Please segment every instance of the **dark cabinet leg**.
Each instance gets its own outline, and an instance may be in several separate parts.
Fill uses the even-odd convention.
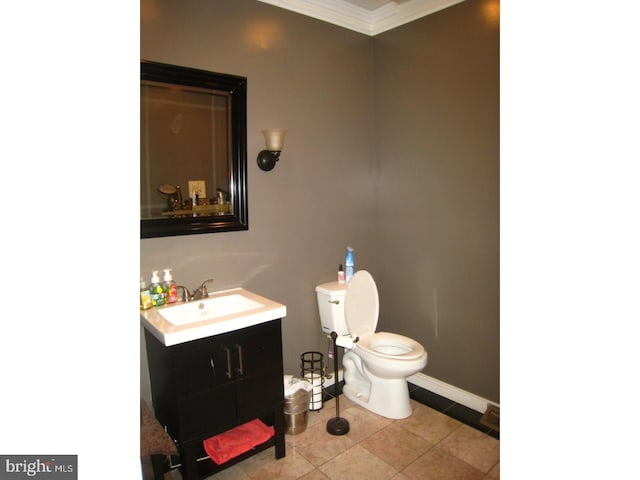
[[[160,480],[164,479],[165,472],[169,469],[168,468],[166,460],[166,456],[162,455],[150,455],[153,472],[154,478],[156,480]]]
[[[286,427],[284,414],[282,405],[279,405],[279,407],[274,413],[275,441],[275,455],[276,459],[284,458],[286,453],[285,448],[285,431]]]
[[[197,457],[192,444],[188,444],[180,447],[181,465],[182,463],[181,472],[183,480],[197,480],[199,477],[197,466]]]

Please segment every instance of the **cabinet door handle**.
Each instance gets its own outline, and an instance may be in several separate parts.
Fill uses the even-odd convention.
[[[243,353],[242,346],[238,344],[235,345],[235,346],[238,352],[239,363],[239,367],[238,371],[240,375],[244,375],[243,368]]]
[[[214,376],[216,375],[215,368],[214,360],[211,356],[210,359],[210,365]]]
[[[226,353],[227,364],[227,368],[226,375],[228,379],[231,379],[232,377],[231,355],[231,353],[229,349],[230,348],[224,347],[224,349]]]

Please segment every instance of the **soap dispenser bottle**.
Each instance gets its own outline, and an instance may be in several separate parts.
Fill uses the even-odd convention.
[[[143,278],[141,276],[140,281],[140,310],[147,310],[152,307],[152,303],[150,290],[147,286]]]
[[[354,249],[348,245],[345,257],[345,281],[348,282],[350,281],[354,273],[355,266],[354,261]]]
[[[151,294],[152,306],[157,307],[164,305],[164,291],[163,287],[160,282],[159,273],[158,271],[153,271],[151,279]]]
[[[165,296],[164,300],[166,304],[171,304],[177,302],[178,297],[177,294],[177,288],[176,283],[173,279],[171,269],[164,269],[163,288]]]

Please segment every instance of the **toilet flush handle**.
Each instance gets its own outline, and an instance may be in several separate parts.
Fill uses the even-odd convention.
[[[330,300],[327,302],[338,305],[340,303],[339,300]]]

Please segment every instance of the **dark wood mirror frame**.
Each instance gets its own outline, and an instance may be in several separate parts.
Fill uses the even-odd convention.
[[[142,60],[141,65],[141,80],[153,81],[228,92],[231,99],[230,137],[231,141],[231,180],[230,189],[232,213],[216,216],[207,216],[141,219],[140,224],[140,238],[148,238],[244,230],[248,230],[247,177],[247,148],[246,133],[247,79],[243,77]]]

